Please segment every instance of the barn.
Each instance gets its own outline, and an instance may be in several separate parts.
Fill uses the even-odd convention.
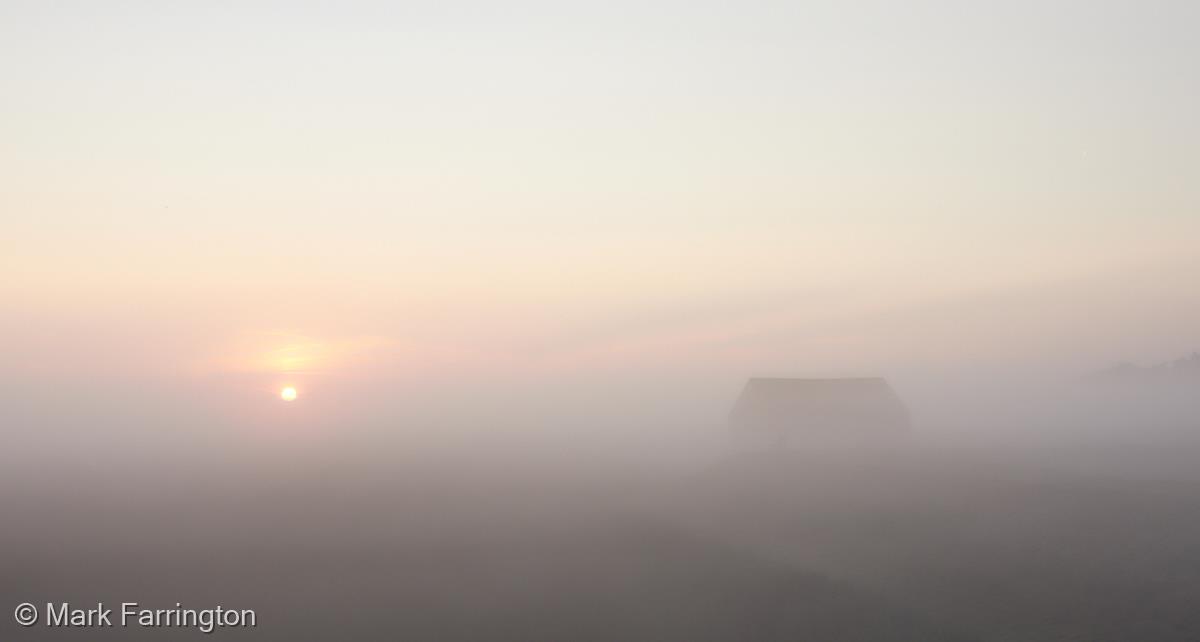
[[[903,434],[910,426],[909,411],[884,378],[870,377],[822,379],[802,378],[752,378],[747,381],[729,416],[730,428],[740,433],[765,435],[779,441],[869,438],[873,436]]]

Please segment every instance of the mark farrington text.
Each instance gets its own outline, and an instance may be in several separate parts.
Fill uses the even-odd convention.
[[[101,602],[93,608],[79,608],[69,603],[46,603],[45,622],[46,627],[89,627],[136,626],[150,628],[193,628],[207,634],[218,628],[235,627],[257,627],[257,616],[253,609],[227,609],[219,605],[213,608],[198,609],[188,608],[176,602],[173,608],[158,609],[144,608],[137,602],[122,602],[117,616]]]

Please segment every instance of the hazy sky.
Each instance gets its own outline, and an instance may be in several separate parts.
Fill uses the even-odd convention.
[[[750,374],[868,374],[968,364],[1099,366],[1114,359],[1163,360],[1200,346],[1200,44],[1200,5],[1193,2],[639,2],[584,3],[6,2],[0,7],[0,326],[0,375],[9,380],[184,373],[190,376],[285,378],[287,372],[408,380],[515,379],[741,378]]]

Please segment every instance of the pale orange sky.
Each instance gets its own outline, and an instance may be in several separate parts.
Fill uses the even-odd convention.
[[[250,3],[236,9],[166,5],[120,12],[8,2],[0,12],[0,137],[0,299],[4,378],[122,375],[275,376],[292,367],[268,355],[301,353],[312,376],[424,378],[700,377],[725,380],[756,373],[855,373],[993,363],[1083,368],[1117,359],[1161,360],[1197,348],[1200,137],[1193,6],[1176,4],[1145,12],[1133,3],[919,4],[923,8],[828,2],[711,7],[682,3],[622,3],[605,8],[524,5],[494,16],[482,3],[419,11],[372,3],[300,8],[286,3]]]

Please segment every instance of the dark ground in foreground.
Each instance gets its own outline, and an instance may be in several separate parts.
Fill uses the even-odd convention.
[[[799,453],[759,453],[728,457],[680,478],[477,470],[459,479],[406,470],[327,468],[319,479],[267,484],[235,473],[117,486],[94,480],[4,490],[0,599],[7,610],[22,602],[71,601],[84,607],[135,600],[160,609],[173,606],[254,608],[260,621],[255,630],[219,629],[209,638],[194,630],[18,628],[6,615],[3,640],[81,639],[734,640],[1093,640],[1198,640],[1200,630],[1200,483],[1043,474],[955,458],[837,457]]]

